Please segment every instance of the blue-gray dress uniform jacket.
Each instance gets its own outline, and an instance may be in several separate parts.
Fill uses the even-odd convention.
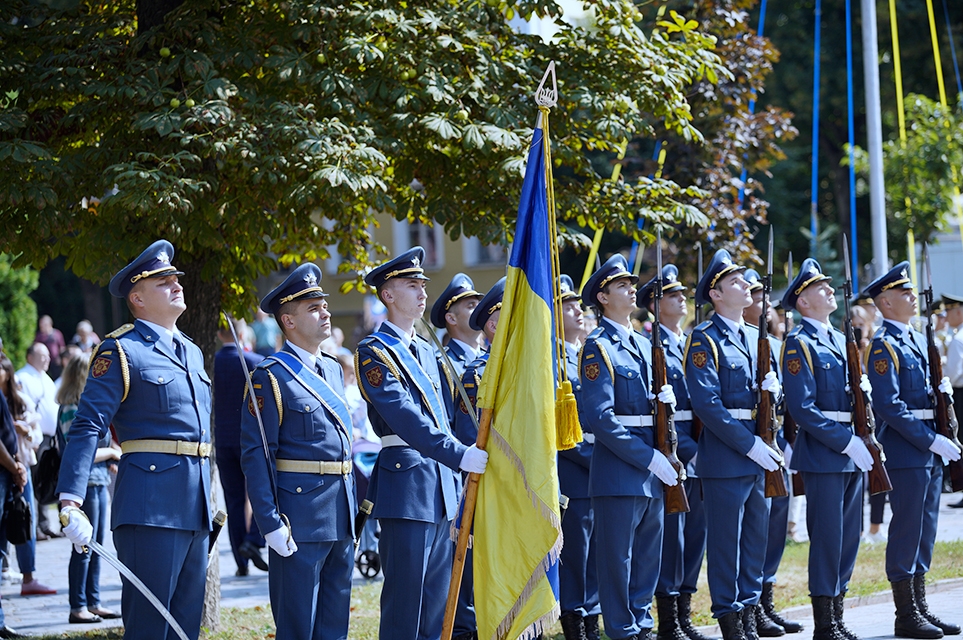
[[[202,351],[181,333],[188,365],[184,365],[153,328],[139,320],[110,334],[96,350],[63,458],[57,492],[86,496],[87,480],[98,444],[112,424],[119,442],[148,439],[202,443],[208,452],[210,447],[211,382],[205,370]],[[174,614],[185,631],[194,639],[198,635],[205,580],[208,531],[211,527],[209,458],[200,456],[141,452],[122,455],[111,510],[111,523],[118,555]],[[165,638],[168,624],[135,589],[126,584],[122,595],[126,638]]]
[[[852,408],[851,396],[846,392],[847,378],[845,338],[841,332],[831,328],[824,335],[811,323],[804,321],[787,335],[781,356],[786,408],[799,426],[790,467],[803,474],[807,496],[807,528],[810,533],[809,584],[811,595],[833,597],[845,593],[855,565],[861,526],[862,476],[850,457],[842,453],[853,437]]]
[[[288,517],[292,536],[299,550],[286,559],[271,551],[270,596],[279,638],[324,640],[347,637],[353,564],[353,523],[357,509],[354,476],[346,465],[343,473],[317,473],[278,471],[276,461],[351,462],[352,425],[336,413],[330,399],[311,389],[311,376],[315,385],[327,384],[335,398],[344,402],[343,374],[338,360],[324,353],[317,358],[324,384],[298,358],[287,343],[282,350],[304,369],[291,369],[275,355],[262,360],[252,374],[255,398],[261,414],[271,460],[265,457],[263,441],[250,396],[246,398],[241,423],[242,464],[247,481],[252,511],[261,532],[269,533],[282,527],[281,513]],[[271,490],[270,473],[276,479],[277,504]],[[351,419],[345,404],[341,413]]]
[[[447,415],[434,417],[422,393],[435,393],[443,414],[443,385],[435,353],[423,339],[416,336],[412,341],[423,373],[430,380],[431,388],[418,390],[414,382],[398,364],[397,357],[386,349],[375,337],[369,336],[358,345],[356,365],[360,386],[369,406],[369,418],[376,433],[384,442],[400,438],[404,445],[383,447],[372,475],[368,498],[374,501],[373,516],[381,522],[382,534],[379,544],[385,578],[381,601],[382,611],[380,637],[384,640],[395,638],[437,637],[440,633],[450,576],[452,551],[449,528],[456,515],[460,482],[456,473],[467,447],[452,436]],[[386,324],[379,329],[391,339],[402,339]]]
[[[753,389],[758,330],[745,324],[746,345],[719,315],[697,326],[690,336],[685,357],[686,379],[693,410],[702,419],[704,426],[698,445],[697,470],[703,485],[707,526],[713,533],[707,540],[708,567],[707,571],[713,615],[717,618],[758,603],[761,592],[769,519],[769,503],[764,494],[764,470],[745,455],[753,446],[756,433],[755,421],[747,414],[756,407],[756,393]],[[735,418],[729,410],[747,411],[746,418]]]
[[[558,471],[560,492],[569,498],[568,508],[562,521],[562,528],[565,544],[561,552],[559,565],[560,605],[562,614],[575,613],[583,617],[600,614],[596,557],[596,542],[594,532],[594,515],[588,490],[591,462],[594,446],[594,435],[588,422],[582,422],[583,441],[577,444],[574,448],[558,452]],[[566,374],[577,400],[581,392],[577,354],[564,343],[558,347],[565,350]]]
[[[911,328],[904,334],[898,326],[886,320],[874,337],[867,355],[867,373],[873,388],[873,407],[880,421],[878,438],[886,454],[886,466],[894,488],[889,495],[893,511],[886,556],[887,578],[892,581],[898,581],[926,573],[930,566],[936,533],[943,466],[929,449],[936,436],[935,422],[931,417],[934,405],[929,382],[929,366],[925,338]]]
[[[606,578],[599,580],[599,596],[607,634],[613,638],[627,638],[652,628],[651,602],[659,575],[663,525],[663,484],[647,467],[652,460],[655,443],[654,430],[651,425],[652,407],[649,401],[651,350],[648,340],[633,330],[623,335],[610,320],[604,319],[588,337],[580,355],[581,392],[578,398],[580,418],[596,437],[590,469],[589,493],[592,498],[597,540],[598,575]],[[635,426],[622,423],[639,420]],[[646,418],[649,424],[641,426]]]

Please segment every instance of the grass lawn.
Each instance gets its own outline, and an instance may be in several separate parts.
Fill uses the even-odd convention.
[[[807,570],[809,544],[788,542],[779,572],[775,593],[777,609],[808,603]],[[249,640],[274,638],[274,626],[270,611],[267,607],[257,607],[250,609],[222,609],[222,630],[216,633],[202,633],[203,640]],[[381,581],[356,587],[352,593],[352,611],[349,637],[354,640],[373,640],[377,638]],[[885,546],[880,545],[864,546],[860,549],[854,574],[849,589],[849,595],[866,595],[890,589],[884,571]],[[963,541],[937,542],[932,567],[928,577],[930,581],[963,577]],[[703,568],[699,590],[693,600],[693,610],[697,612],[696,624],[712,624],[709,612],[710,601]],[[122,636],[121,630],[104,630],[50,636],[46,636],[47,640],[61,639],[120,640]],[[551,640],[562,640],[561,630],[556,622],[546,637]]]

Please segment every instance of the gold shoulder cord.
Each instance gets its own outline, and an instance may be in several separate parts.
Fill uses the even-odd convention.
[[[809,366],[810,370],[814,373],[814,368],[812,360],[810,351],[808,347],[803,340],[797,340],[797,344],[798,344]]]
[[[125,401],[128,395],[130,386],[130,379],[129,368],[127,358],[119,340],[115,338],[115,344],[118,352],[121,368],[124,390],[121,402]]]
[[[394,376],[400,381],[404,379],[392,358],[382,350],[376,347],[373,344],[369,346],[374,353],[385,365]]]
[[[273,374],[268,370],[267,373],[272,389],[278,413],[278,424],[280,425],[283,420],[283,409],[281,393],[277,380]]]
[[[441,362],[441,368],[444,374],[449,388],[450,396],[454,400],[456,396],[455,391],[455,382],[452,373],[449,369],[446,359]]]
[[[610,378],[614,381],[615,377],[614,373],[614,369],[606,350],[603,346],[601,346],[596,343],[601,356],[605,363],[610,374]]]
[[[889,352],[893,360],[895,369],[898,375],[900,368],[900,362],[898,357],[894,349],[890,343],[884,339],[883,343]]]
[[[360,376],[361,373],[359,361],[359,352],[357,349],[354,354],[354,364],[356,376]],[[359,382],[358,386],[366,402],[371,403],[370,399],[366,393],[364,385]]]

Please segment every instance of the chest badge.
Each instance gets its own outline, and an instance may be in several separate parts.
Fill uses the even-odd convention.
[[[593,363],[589,363],[584,366],[584,374],[587,379],[591,381],[595,381],[599,377],[600,373],[600,366],[598,362]]]
[[[888,367],[889,361],[885,358],[875,360],[873,364],[875,372],[879,375],[884,375],[888,372]]]
[[[383,375],[381,369],[376,366],[367,371],[365,374],[367,380],[370,385],[375,388],[380,387],[383,381]]]
[[[697,368],[701,369],[705,367],[707,360],[707,355],[705,351],[698,351],[692,353],[692,362]]]
[[[801,369],[801,360],[798,358],[794,358],[787,361],[786,367],[790,374],[797,375]]]

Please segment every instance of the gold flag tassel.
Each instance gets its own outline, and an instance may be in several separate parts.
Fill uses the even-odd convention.
[[[567,378],[564,354],[564,329],[561,307],[561,293],[559,283],[560,268],[559,263],[558,241],[548,117],[549,109],[544,106],[540,106],[543,134],[546,199],[549,224],[549,234],[552,239],[551,253],[554,306],[553,318],[555,327],[556,361],[559,383],[556,392],[556,402],[555,409],[557,450],[570,450],[583,440],[582,430],[579,421],[576,402],[571,382]]]

